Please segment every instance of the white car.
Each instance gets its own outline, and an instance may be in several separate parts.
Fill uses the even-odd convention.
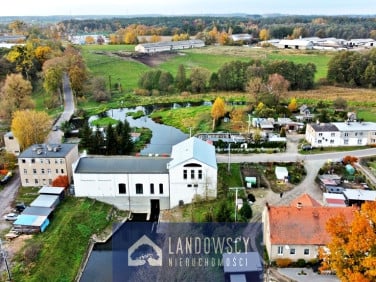
[[[4,219],[8,221],[16,221],[18,217],[18,214],[16,213],[9,213],[5,215],[4,214]]]

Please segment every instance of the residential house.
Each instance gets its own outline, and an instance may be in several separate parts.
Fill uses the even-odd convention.
[[[215,198],[217,194],[217,166],[214,146],[196,137],[192,137],[173,146],[171,157],[156,156],[148,157],[118,156],[89,156],[81,157],[74,165],[73,173],[75,192],[76,197],[89,197],[110,203],[124,210],[147,213],[154,209],[169,209],[176,206],[192,202],[195,196]]]
[[[340,146],[340,133],[337,127],[334,125],[330,123],[310,123],[312,124],[307,124],[306,128],[305,139],[314,147],[323,147],[336,146]]]
[[[5,150],[10,153],[12,153],[17,156],[19,155],[20,151],[20,146],[18,141],[14,136],[12,132],[11,131],[4,134],[4,140]]]
[[[328,244],[331,240],[326,228],[326,224],[329,219],[342,213],[347,220],[351,221],[353,217],[354,207],[336,207],[322,206],[308,194],[303,194],[292,202],[289,206],[273,206],[267,205],[263,212],[263,217],[264,231],[263,233],[265,246],[271,261],[274,261],[280,258],[287,258],[296,261],[299,259],[303,259],[307,261],[317,258],[319,248]]]
[[[77,144],[37,144],[31,146],[18,155],[18,163],[21,182],[21,186],[42,186],[51,185],[53,180],[57,177],[62,175],[66,175],[70,184],[73,178],[72,165],[79,157]]]
[[[204,41],[200,40],[186,40],[184,41],[163,41],[155,43],[145,43],[139,44],[135,46],[135,51],[141,53],[153,53],[171,51],[182,50],[186,49],[199,48],[206,46],[205,45]]]

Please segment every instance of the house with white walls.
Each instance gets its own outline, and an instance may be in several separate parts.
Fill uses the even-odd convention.
[[[157,156],[82,156],[73,166],[74,192],[76,197],[88,197],[112,204],[121,209],[139,213],[148,213],[153,209],[161,210],[170,209],[176,206],[191,203],[195,197],[208,198],[215,198],[217,194],[217,166],[214,146],[196,137],[192,137],[173,146],[170,157]]]

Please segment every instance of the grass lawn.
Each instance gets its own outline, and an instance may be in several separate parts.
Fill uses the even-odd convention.
[[[81,199],[68,197],[60,204],[54,213],[54,217],[44,233],[37,234],[27,241],[25,246],[13,261],[12,274],[14,281],[25,281],[29,282],[33,281],[37,282],[42,281],[74,281],[79,268],[88,245],[89,239],[93,233],[98,234],[107,228],[111,228],[112,217],[119,213],[110,206],[106,204],[87,199]]]

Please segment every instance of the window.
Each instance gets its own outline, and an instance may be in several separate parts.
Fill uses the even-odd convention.
[[[334,137],[335,135],[335,133],[331,133],[331,137]]]
[[[46,159],[46,164],[50,164],[50,160],[48,159]]]
[[[60,159],[60,164],[64,164],[64,159]]]
[[[160,183],[159,186],[159,194],[163,194],[163,183]]]
[[[304,249],[304,255],[309,255],[310,251],[309,253],[309,249]]]
[[[187,179],[187,170],[183,170],[183,179]]]
[[[198,179],[202,179],[202,170],[199,170],[198,173]]]
[[[195,171],[193,170],[190,171],[191,175],[191,179],[194,179],[195,177]]]
[[[321,136],[319,137],[323,136],[323,133],[319,133],[318,136]]]
[[[348,137],[349,135],[350,134],[346,132],[345,134],[344,132],[344,136]]]
[[[118,186],[119,194],[126,194],[126,184],[122,183],[119,183]]]
[[[44,174],[45,173],[45,169],[43,167],[41,170],[41,174]]]
[[[334,144],[334,140],[332,138],[330,141],[330,144]]]
[[[27,179],[25,179],[25,183],[28,184],[29,182],[29,180]]]
[[[24,174],[27,174],[27,169],[25,169],[23,170]]]
[[[322,140],[318,140],[318,144],[321,144],[322,142]]]
[[[295,255],[296,251],[295,252],[295,248],[290,248],[290,253],[291,255]]]
[[[59,171],[58,169],[54,170],[56,171],[56,175],[57,173],[58,175]]]
[[[47,183],[46,179],[43,179],[42,181],[43,185],[47,185]]]
[[[48,175],[49,174],[51,174],[51,169],[49,167],[47,170]]]
[[[48,181],[50,186],[52,183],[52,179],[48,179],[50,180]]]
[[[31,163],[35,163],[35,159],[31,159]]]
[[[196,188],[198,187],[198,184],[196,184],[192,185]]]
[[[43,164],[43,159],[40,159],[40,163]]]
[[[64,169],[61,169],[61,173],[64,174]]]
[[[24,159],[21,160],[22,163],[26,163],[26,160]]]
[[[150,194],[154,194],[154,185],[152,182],[150,185]]]
[[[187,187],[190,188],[192,187],[192,184],[187,184]]]
[[[278,246],[278,255],[283,255],[283,246]]]
[[[344,139],[344,143],[346,146],[349,142],[349,140],[348,139]]]
[[[355,132],[355,136],[358,136],[358,134],[359,133]]]
[[[38,179],[35,179],[35,184],[38,184]]]
[[[35,169],[33,169],[33,174],[36,174],[37,172],[37,170]]]
[[[143,194],[143,184],[137,183],[136,186],[136,194]]]
[[[362,143],[362,139],[358,139],[357,142],[357,144],[361,145]]]

